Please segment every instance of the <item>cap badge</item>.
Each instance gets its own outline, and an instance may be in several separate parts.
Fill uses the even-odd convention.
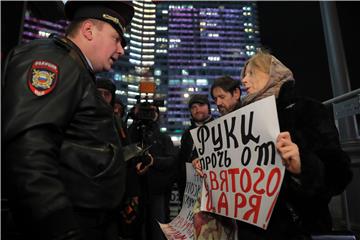
[[[125,32],[123,27],[120,22],[118,18],[112,16],[107,14],[103,14],[102,16],[103,18],[111,21],[117,25],[119,26],[123,33]]]
[[[36,60],[32,65],[29,76],[28,83],[30,89],[34,94],[38,96],[42,96],[47,94],[49,93],[54,89],[57,82],[58,74],[58,66],[52,63],[46,61]]]

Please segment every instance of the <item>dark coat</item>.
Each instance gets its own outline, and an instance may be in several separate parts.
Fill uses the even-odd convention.
[[[190,163],[198,156],[195,147],[194,149],[194,144],[190,131],[191,130],[197,127],[197,126],[193,120],[191,120],[191,126],[186,129],[182,135],[181,140],[180,148],[179,152],[177,156],[177,163],[178,167],[177,180],[179,191],[179,196],[181,202],[182,200],[185,189],[186,183],[186,163]],[[213,120],[214,118],[212,117],[203,124],[205,124]]]
[[[176,150],[170,137],[164,133],[160,132],[159,126],[156,121],[145,125],[142,132],[140,124],[134,122],[129,128],[129,136],[132,143],[142,142],[146,146],[150,146],[149,153],[153,156],[154,160],[154,164],[150,167],[147,173],[142,176],[147,189],[150,194],[159,194],[166,193],[170,192],[172,185],[175,180],[175,175],[176,167],[175,162]]]
[[[341,148],[337,129],[332,118],[324,105],[312,99],[300,97],[294,97],[293,90],[293,81],[283,83],[277,102],[278,115],[281,132],[285,131],[289,131],[293,142],[298,145],[301,159],[301,174],[296,176],[286,170],[283,184],[267,230],[263,230],[259,228],[242,222],[238,222],[239,232],[239,239],[255,240],[268,239],[306,239],[310,234],[317,233],[322,233],[330,231],[332,226],[328,205],[332,197],[343,192],[345,188],[352,178],[352,173],[350,169],[350,160],[348,156]]]
[[[73,212],[73,208],[84,208],[98,211],[114,209],[119,205],[123,196],[125,176],[125,166],[122,155],[120,140],[116,131],[112,108],[103,99],[98,93],[95,83],[94,74],[80,50],[69,39],[54,37],[53,38],[33,41],[29,44],[17,47],[9,56],[4,79],[4,99],[3,103],[4,117],[3,125],[5,141],[6,181],[9,201],[16,220],[22,222],[24,227],[36,234],[40,233],[47,237],[56,235],[78,227]],[[53,90],[38,97],[32,87],[37,88],[35,82],[41,82],[45,79],[49,85],[45,89],[50,90],[49,86],[54,86]],[[43,73],[43,77],[38,76],[39,71]],[[51,69],[47,68],[46,64],[50,64]],[[53,82],[49,81],[51,77]]]

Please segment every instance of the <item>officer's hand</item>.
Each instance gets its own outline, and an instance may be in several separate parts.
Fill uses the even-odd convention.
[[[202,177],[204,176],[204,174],[202,170],[201,164],[199,158],[197,158],[192,161],[192,165],[199,176]]]
[[[146,155],[150,158],[150,162],[147,164],[146,164],[143,162],[141,162],[137,163],[136,167],[136,171],[138,175],[142,175],[148,171],[149,169],[153,164],[154,163],[154,159],[150,153],[149,153]]]

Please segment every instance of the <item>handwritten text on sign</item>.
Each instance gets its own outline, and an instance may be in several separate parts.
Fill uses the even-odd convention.
[[[205,177],[202,194],[201,205],[201,210],[211,212],[243,221],[266,229],[282,183],[284,172],[280,157],[275,146],[275,141],[280,131],[278,122],[275,98],[271,96],[244,107],[215,120],[205,125],[192,130],[191,134],[198,152]]]
[[[186,163],[186,186],[184,194],[184,198],[181,211],[177,217],[173,219],[170,223],[166,224],[160,224],[160,226],[165,235],[168,240],[190,240],[194,239],[194,231],[193,218],[194,214],[193,210],[195,202],[198,197],[200,193],[201,187],[201,179],[195,172],[195,171],[190,163]]]

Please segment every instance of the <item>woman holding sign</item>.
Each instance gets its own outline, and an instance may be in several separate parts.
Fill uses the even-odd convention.
[[[316,233],[325,233],[331,231],[332,223],[328,205],[332,197],[343,192],[347,184],[351,181],[352,175],[350,168],[350,159],[341,148],[337,130],[333,121],[324,105],[312,99],[295,96],[294,91],[294,79],[291,71],[276,58],[267,52],[258,52],[245,63],[242,74],[242,83],[247,92],[247,96],[242,99],[243,106],[275,94],[281,134],[278,136],[276,146],[285,167],[286,171],[282,187],[267,229],[267,231],[243,222],[238,222],[239,239],[278,239],[310,239],[310,235]]]

